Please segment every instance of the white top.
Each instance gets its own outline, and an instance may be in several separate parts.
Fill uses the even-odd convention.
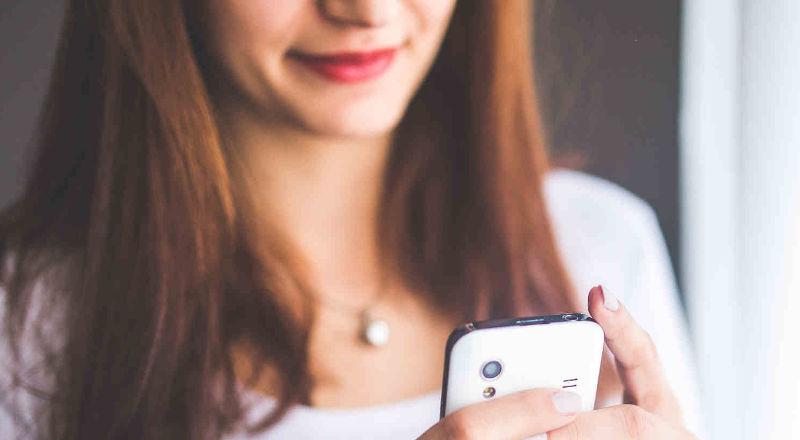
[[[682,405],[687,427],[700,434],[697,386],[691,346],[684,317],[680,308],[676,285],[664,241],[652,209],[637,197],[612,183],[574,171],[554,171],[547,177],[545,189],[557,240],[568,271],[585,307],[586,293],[594,285],[601,284],[616,295],[651,336],[656,345],[668,380]],[[439,393],[434,393],[413,399],[377,406],[342,409],[320,409],[297,405],[275,426],[263,434],[248,437],[244,432],[230,435],[229,440],[246,438],[284,440],[321,439],[414,439],[438,421]],[[244,395],[251,407],[247,419],[257,420],[274,406],[274,400],[249,391]],[[0,406],[0,438],[10,438],[11,420]],[[0,377],[0,387],[8,380]]]

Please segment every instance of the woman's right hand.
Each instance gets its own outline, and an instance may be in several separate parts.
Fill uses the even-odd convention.
[[[580,396],[574,393],[548,389],[536,389],[517,393],[469,406],[454,412],[441,420],[422,435],[418,440],[516,439],[528,438],[557,429],[572,422],[581,406]]]

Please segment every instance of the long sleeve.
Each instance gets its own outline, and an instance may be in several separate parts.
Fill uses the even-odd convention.
[[[693,346],[689,336],[688,326],[679,301],[678,291],[665,243],[654,213],[648,208],[643,215],[639,242],[639,268],[633,273],[632,292],[626,292],[625,303],[642,327],[648,332],[655,343],[669,383],[680,402],[687,427],[699,435],[701,430],[698,384]]]
[[[14,364],[10,344],[10,338],[6,331],[6,311],[7,291],[0,285],[0,439],[32,439],[40,436],[39,427],[42,423],[45,400],[26,388],[31,386],[38,391],[45,390],[52,390],[54,382],[52,371],[46,366],[44,343],[50,349],[61,346],[62,335],[59,330],[60,320],[56,319],[57,314],[50,314],[42,309],[53,303],[42,301],[43,283],[38,283],[34,288],[34,292],[19,342],[19,355],[18,364]],[[32,317],[53,317],[37,324]],[[42,342],[41,337],[48,339]]]
[[[680,402],[687,427],[698,435],[702,434],[699,407],[699,396],[693,350],[665,242],[653,210],[644,202],[619,186],[595,177],[571,171],[556,171],[548,177],[545,188],[556,236],[564,262],[584,306],[588,290],[599,283],[611,291],[623,302],[639,324],[650,334],[656,346],[668,381]]]

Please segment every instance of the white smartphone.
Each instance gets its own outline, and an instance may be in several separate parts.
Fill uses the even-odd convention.
[[[589,411],[594,407],[601,360],[604,346],[604,335],[600,326],[588,316],[580,313],[495,320],[469,323],[457,328],[451,333],[446,346],[440,417],[445,416],[463,407],[516,392],[534,388],[563,388],[576,393],[582,397],[582,410]]]

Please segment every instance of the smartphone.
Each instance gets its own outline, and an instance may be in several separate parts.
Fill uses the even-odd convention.
[[[594,407],[601,360],[604,346],[604,335],[600,326],[589,316],[578,313],[494,320],[469,323],[456,328],[449,336],[446,347],[440,414],[441,418],[463,407],[516,392],[534,388],[562,388],[579,394],[582,399],[582,410],[589,411]]]

